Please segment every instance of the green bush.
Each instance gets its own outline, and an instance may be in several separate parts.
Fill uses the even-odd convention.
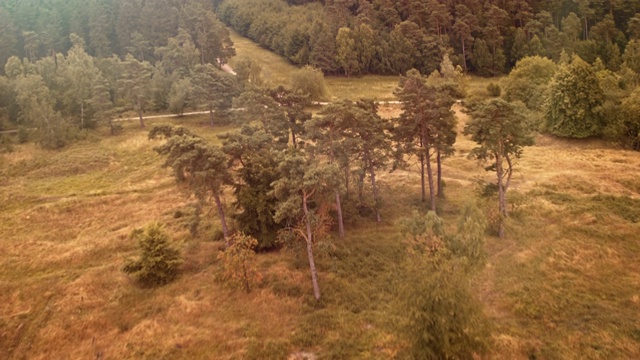
[[[502,92],[501,87],[497,84],[492,82],[488,84],[486,89],[488,94],[492,97],[500,97]]]
[[[163,285],[174,279],[178,273],[178,268],[181,263],[179,252],[170,246],[169,241],[169,237],[164,231],[161,225],[157,223],[152,223],[144,229],[137,229],[132,232],[131,238],[137,240],[141,251],[139,259],[134,261],[128,261],[123,270],[125,272],[133,275],[139,283],[145,286],[153,287]]]
[[[458,258],[448,259],[447,254],[435,254],[417,259],[410,266],[407,284],[405,309],[407,322],[405,330],[411,345],[412,359],[471,359],[487,351],[489,338],[489,324],[483,313],[481,305],[470,290],[469,279],[466,270],[466,260]]]

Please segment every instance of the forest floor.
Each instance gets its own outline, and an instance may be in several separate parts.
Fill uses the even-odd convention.
[[[403,359],[407,343],[403,335],[402,289],[407,286],[403,269],[407,251],[398,226],[399,219],[421,205],[418,173],[414,167],[383,174],[380,179],[385,202],[382,225],[369,218],[350,217],[344,241],[332,235],[317,242],[315,249],[323,300],[314,302],[305,250],[295,249],[258,254],[258,266],[264,281],[250,293],[228,289],[216,278],[221,266],[216,257],[224,243],[212,240],[219,227],[215,211],[206,211],[199,235],[193,238],[188,231],[194,217],[194,200],[184,194],[153,148],[159,142],[147,140],[147,132],[131,121],[118,136],[109,136],[105,127],[89,139],[59,151],[45,151],[32,144],[18,145],[14,152],[0,156],[0,359],[284,359],[296,352],[310,352],[322,359]],[[539,134],[535,146],[524,149],[508,197],[511,215],[505,240],[487,235],[488,264],[474,279],[474,288],[492,325],[489,359],[640,359],[640,157],[637,152],[619,150],[597,140],[569,141]],[[178,278],[169,285],[155,289],[140,288],[122,270],[125,261],[138,253],[129,233],[154,221],[162,222],[185,258]],[[480,164],[466,157],[475,144],[460,134],[455,145],[457,153],[443,162],[446,196],[437,209],[448,226],[454,227],[464,202],[477,197],[477,179],[493,180]],[[206,114],[149,122],[181,124],[217,143],[217,134],[235,130],[233,126],[209,127]],[[379,110],[385,118],[399,114],[398,105],[383,105]],[[468,118],[456,104],[460,130]],[[234,39],[240,55],[242,43]],[[230,195],[225,206],[232,208]]]

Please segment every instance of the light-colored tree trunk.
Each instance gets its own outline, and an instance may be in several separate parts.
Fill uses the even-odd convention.
[[[310,216],[307,204],[307,193],[303,190],[302,200],[303,198],[303,208],[305,219],[306,230],[307,234],[306,238],[307,246],[307,251],[312,280],[315,300],[319,300],[321,295],[317,276],[317,272],[314,260],[313,251],[313,241],[311,225],[310,220]]]
[[[209,114],[210,126],[214,127],[214,116],[213,107],[210,103],[209,106]]]
[[[230,245],[228,230],[228,229],[225,216],[223,207],[220,198],[219,194],[215,193],[213,197],[216,204],[222,227],[223,235],[225,240],[225,244],[228,249]]]
[[[436,196],[434,183],[431,163],[431,157],[430,150],[429,146],[425,146],[425,156],[428,182],[430,194],[430,207],[432,211],[436,212]]]
[[[338,189],[335,190],[336,207],[338,222],[339,234],[340,238],[344,238],[345,236],[345,232],[341,204],[340,193]]]
[[[464,68],[466,74],[468,71],[467,66],[466,53],[465,40],[463,36],[462,40],[462,44],[463,60]]]
[[[506,200],[505,191],[503,179],[502,155],[500,151],[496,153],[496,169],[498,185],[499,205],[499,217],[500,215],[499,224],[499,237],[503,238],[505,234],[504,222],[506,218],[507,214],[506,209]]]
[[[82,101],[80,105],[81,115],[81,128],[84,128],[84,101]]]
[[[377,223],[381,223],[381,217],[379,207],[379,194],[376,182],[375,169],[374,171],[373,161],[370,159],[368,155],[365,155],[371,177],[371,181],[374,200],[374,204],[376,213],[376,219]]]
[[[444,195],[444,194],[442,186],[442,164],[441,153],[439,149],[437,151],[437,197],[441,199]]]
[[[419,157],[420,159],[420,166],[421,186],[421,201],[422,203],[426,202],[426,194],[425,173],[425,158],[423,153],[421,153]]]

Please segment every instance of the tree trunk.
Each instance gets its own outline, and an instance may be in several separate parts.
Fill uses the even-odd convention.
[[[444,197],[444,195],[442,185],[442,172],[441,153],[439,149],[437,151],[437,197],[440,198]]]
[[[341,203],[340,194],[338,189],[336,189],[335,192],[336,204],[336,208],[338,220],[339,234],[340,238],[344,238],[345,237],[345,233]]]
[[[422,152],[419,157],[420,157],[420,166],[421,186],[421,201],[422,203],[426,202],[426,194],[425,173],[425,162],[424,155]]]
[[[498,184],[499,206],[499,217],[500,215],[499,224],[499,237],[503,238],[505,233],[504,224],[507,215],[506,208],[506,199],[504,186],[503,181],[502,155],[503,154],[497,152],[496,157],[496,169]]]
[[[429,146],[425,146],[425,154],[427,171],[427,175],[430,194],[430,202],[431,210],[435,212],[436,210],[436,199],[435,194],[436,196],[434,185],[430,154],[431,156]]]
[[[214,198],[222,226],[223,234],[225,241],[226,248],[229,248],[230,244],[228,229],[225,216],[223,207],[220,198],[219,194],[215,193],[217,194],[214,194]]]
[[[376,213],[376,219],[377,223],[381,223],[381,217],[379,207],[379,195],[376,183],[374,166],[373,165],[373,161],[367,157],[367,161],[371,177],[371,181],[374,200],[374,205]]]
[[[246,267],[246,263],[244,260],[242,265],[243,269],[243,276],[245,288],[246,293],[250,293],[250,286],[247,271]]]
[[[463,62],[464,66],[465,74],[468,72],[467,65],[466,54],[465,41],[463,37],[462,40],[462,46],[463,58]]]
[[[294,149],[297,148],[297,138],[295,132],[292,130],[291,129],[292,142]]]
[[[212,126],[213,128],[214,124],[213,106],[210,103],[209,106],[209,110],[210,126]]]
[[[137,102],[138,106],[138,111],[139,119],[141,127],[141,128],[145,128],[145,124],[143,118],[143,113],[142,108],[141,101],[139,98]]]
[[[364,169],[360,169],[362,170],[359,175],[358,178],[358,192],[359,200],[361,204],[364,203],[364,179],[366,175],[366,173]]]
[[[348,166],[344,168],[345,184],[346,190],[346,194],[347,198],[349,198],[350,184],[350,169]]]
[[[84,128],[84,102],[81,102],[80,106],[81,114],[81,128]]]
[[[312,280],[315,300],[319,300],[321,295],[317,277],[317,272],[315,264],[313,255],[312,242],[313,240],[309,213],[307,205],[307,195],[304,191],[302,196],[303,202],[303,208],[305,219],[306,228],[307,234],[306,240],[307,244],[307,251]]]

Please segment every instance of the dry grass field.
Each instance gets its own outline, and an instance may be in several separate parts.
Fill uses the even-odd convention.
[[[147,140],[147,131],[138,129],[132,121],[118,136],[108,136],[106,131],[60,151],[46,151],[30,144],[16,146],[16,152],[0,155],[0,359],[283,359],[302,351],[317,354],[320,359],[402,359],[407,345],[398,328],[403,322],[401,290],[406,285],[402,266],[407,252],[398,228],[398,220],[420,205],[418,172],[412,167],[380,175],[384,198],[383,223],[377,226],[372,219],[362,219],[347,227],[347,239],[321,238],[315,249],[323,298],[318,304],[313,300],[306,256],[302,249],[258,254],[258,267],[264,281],[249,294],[225,288],[216,277],[221,267],[216,257],[223,244],[213,239],[218,229],[216,212],[206,208],[200,234],[193,239],[189,232],[194,200],[184,194],[153,149],[157,142]],[[488,265],[474,278],[474,288],[492,324],[490,359],[640,359],[640,153],[619,150],[597,140],[571,141],[539,135],[535,146],[525,149],[508,195],[511,215],[505,240],[487,235]],[[137,255],[136,245],[128,236],[132,230],[154,221],[162,222],[185,259],[178,279],[158,289],[141,288],[121,270],[126,260]],[[456,154],[443,162],[447,198],[439,203],[439,212],[449,226],[455,226],[463,203],[477,196],[477,180],[493,180],[480,164],[466,157],[475,144],[459,135]],[[173,119],[169,122],[184,125],[214,142],[218,133],[234,130],[231,126],[210,128],[205,116]],[[385,118],[398,115],[398,105],[384,105],[379,110]],[[234,37],[240,55],[254,45]],[[473,79],[471,88],[481,92],[489,81]],[[289,68],[284,66],[270,77],[284,79]],[[467,119],[456,104],[460,130]],[[391,86],[381,79],[382,98]],[[487,214],[495,213],[495,206],[484,203]],[[268,59],[269,53],[261,50],[259,58]],[[232,198],[227,196],[227,208],[232,209]],[[357,78],[352,86],[359,89]]]
[[[152,149],[155,142],[147,140],[147,133],[130,125],[121,135],[85,141],[58,152],[44,151],[32,145],[19,145],[14,153],[3,155],[0,162],[0,359],[282,359],[297,351],[312,351],[322,358],[385,359],[401,356],[405,344],[396,328],[403,318],[397,307],[405,250],[395,221],[419,204],[418,174],[410,169],[382,175],[386,201],[383,224],[376,227],[370,218],[348,228],[349,235],[346,240],[323,239],[316,247],[324,300],[313,303],[304,251],[286,251],[258,255],[263,283],[250,294],[225,288],[216,278],[220,266],[215,257],[223,244],[210,240],[218,225],[213,212],[208,212],[201,236],[190,238],[187,216],[176,216],[192,212],[191,204]],[[506,240],[487,236],[488,264],[474,284],[493,325],[491,359],[627,359],[640,357],[640,194],[640,155],[612,148],[597,141],[566,141],[539,135],[536,146],[526,149],[509,196],[513,207]],[[156,290],[140,288],[121,270],[125,261],[136,254],[136,245],[127,236],[132,230],[156,220],[164,223],[185,258],[178,280]],[[465,158],[474,143],[459,137],[456,155],[445,161],[446,200],[439,205],[446,223],[454,224],[463,202],[474,195],[476,178],[492,179],[476,162]],[[171,120],[186,125],[209,138],[230,128],[209,128],[196,118]],[[390,117],[399,110],[387,105],[382,112]],[[457,108],[461,127],[466,117]]]

